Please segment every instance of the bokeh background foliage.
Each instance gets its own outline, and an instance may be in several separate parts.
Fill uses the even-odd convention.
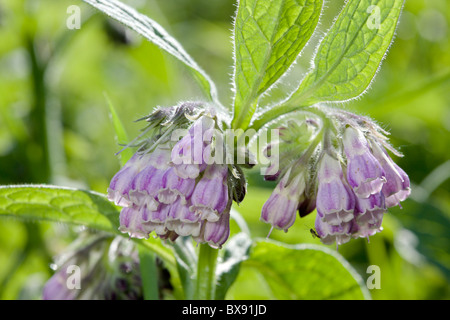
[[[132,122],[159,106],[171,106],[183,100],[201,100],[202,93],[183,66],[150,43],[108,19],[80,1],[68,0],[7,0],[0,3],[0,184],[46,183],[92,190],[105,194],[110,179],[120,166],[114,153],[120,149],[115,140],[106,95],[114,105],[130,137],[138,134],[140,126]],[[445,0],[406,0],[396,38],[370,90],[361,98],[343,105],[346,109],[372,117],[392,133],[392,142],[406,157],[395,160],[409,175],[413,184],[412,196],[398,208],[391,209],[383,221],[384,231],[371,238],[370,244],[362,238],[342,246],[338,250],[365,282],[368,265],[379,265],[381,272],[381,289],[369,290],[373,299],[448,299],[450,272],[449,236],[450,226],[450,156],[450,3]],[[231,32],[235,3],[229,0],[166,0],[162,1],[130,0],[125,2],[154,19],[173,35],[216,82],[222,104],[231,105],[230,75],[233,71]],[[40,298],[43,283],[51,276],[52,257],[63,250],[76,236],[79,229],[60,224],[2,218],[0,225],[0,299]],[[344,1],[328,1],[320,20],[319,30],[291,71],[263,102],[275,101],[294,88],[307,70],[315,45],[340,9]],[[252,237],[266,237],[270,227],[259,221],[260,209],[275,185],[263,181],[257,169],[248,172],[249,191],[245,200],[237,209],[247,221]],[[229,299],[270,299],[283,296],[283,288],[269,283],[254,264],[244,262],[237,280],[225,297]],[[308,231],[315,223],[312,215],[297,221],[288,233],[274,230],[269,237],[295,246],[320,243]],[[66,27],[67,9],[71,5],[79,5],[82,21],[80,30],[70,30]],[[285,280],[301,279],[302,268],[286,265]],[[270,266],[265,251],[271,244],[255,249],[258,263]],[[302,262],[307,256],[314,260],[314,254],[303,251]],[[282,261],[282,248],[272,254]],[[239,230],[233,221],[232,233]]]

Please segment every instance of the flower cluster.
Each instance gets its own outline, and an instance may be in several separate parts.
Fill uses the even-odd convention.
[[[386,132],[367,118],[317,105],[305,113],[303,119],[289,120],[279,131],[279,140],[270,144],[265,150],[275,161],[267,167],[265,175],[266,180],[278,180],[277,186],[262,208],[261,220],[276,228],[286,231],[294,224],[297,210],[302,217],[317,209],[315,232],[325,244],[342,244],[353,238],[370,236],[381,230],[382,217],[389,207],[398,205],[410,195],[410,186],[408,175],[389,157],[386,148],[398,154],[387,142]],[[229,227],[230,211],[233,200],[239,203],[245,197],[246,185],[244,175],[240,166],[217,161],[216,155],[221,154],[225,159],[229,158],[218,119],[214,111],[199,104],[186,103],[176,107],[159,109],[144,119],[149,123],[144,133],[152,133],[140,143],[138,151],[113,178],[108,189],[108,198],[123,208],[120,214],[120,230],[132,237],[147,238],[153,232],[162,239],[174,240],[179,236],[192,236],[198,243],[206,243],[215,248],[220,248],[228,238],[230,231]]]
[[[381,230],[382,217],[388,208],[398,205],[410,195],[410,183],[407,175],[389,156],[385,147],[389,147],[381,129],[368,119],[347,113],[338,114],[328,109],[322,109],[322,117],[312,117],[304,121],[301,126],[290,123],[280,131],[280,167],[287,169],[267,173],[266,179],[271,180],[280,176],[280,180],[276,188],[262,208],[261,220],[270,223],[273,227],[287,231],[294,222],[297,210],[302,217],[317,209],[315,224],[316,233],[324,244],[341,244],[347,242],[352,238],[364,237],[368,238]],[[298,136],[289,133],[297,132],[302,131],[301,138],[308,143],[301,143]]]
[[[178,107],[157,110],[146,119],[152,128],[157,128],[158,133],[147,139],[138,151],[112,179],[108,191],[108,198],[123,208],[120,215],[120,231],[129,233],[130,237],[147,238],[152,231],[160,238],[174,240],[179,236],[192,236],[198,243],[207,243],[213,247],[221,247],[229,235],[229,216],[233,196],[228,183],[230,174],[228,166],[211,161],[217,139],[217,123],[214,113],[189,104]]]
[[[143,298],[141,278],[140,274],[138,252],[133,243],[122,237],[114,237],[104,234],[85,234],[81,236],[61,255],[56,263],[57,271],[46,283],[43,290],[43,300],[135,300]]]

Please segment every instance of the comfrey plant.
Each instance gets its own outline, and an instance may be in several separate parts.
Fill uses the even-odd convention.
[[[324,244],[342,244],[353,238],[370,236],[381,230],[382,217],[387,208],[398,205],[410,195],[410,182],[405,172],[392,161],[387,152],[387,148],[398,154],[387,142],[386,132],[367,118],[319,105],[313,110],[308,110],[311,114],[302,122],[288,121],[287,126],[280,128],[280,167],[285,169],[275,171],[270,166],[265,175],[266,180],[278,179],[279,183],[262,210],[261,219],[276,228],[286,231],[294,223],[297,211],[302,218],[316,209],[317,213],[315,225],[317,234]],[[273,149],[269,144],[267,151]]]
[[[234,166],[225,164],[217,156],[223,148],[223,142],[219,149],[221,132],[217,128],[217,119],[213,108],[209,110],[200,104],[184,103],[177,107],[160,109],[143,119],[149,124],[144,133],[152,133],[150,138],[145,139],[137,152],[113,178],[108,191],[108,198],[123,208],[120,215],[120,231],[129,233],[130,237],[147,238],[153,230],[160,238],[174,240],[179,236],[191,236],[200,243],[208,242],[212,247],[220,247],[228,238],[230,232],[229,227],[230,210],[236,185],[243,187],[244,183],[233,183],[229,176],[236,175],[234,180],[245,179],[233,172]],[[174,134],[183,137],[178,141],[173,141]],[[239,190],[240,194],[246,191]]]
[[[124,165],[111,179],[106,198],[94,192],[64,188],[39,186],[17,186],[0,188],[1,203],[11,215],[30,217],[24,209],[35,200],[35,218],[79,224],[123,237],[137,244],[138,257],[129,258],[132,265],[139,266],[139,278],[131,272],[126,284],[143,288],[119,293],[115,280],[109,280],[95,292],[95,297],[137,298],[156,299],[161,297],[155,263],[161,261],[170,274],[172,297],[183,299],[223,299],[238,276],[241,262],[245,260],[254,268],[258,269],[276,298],[369,298],[361,278],[337,252],[322,245],[288,246],[266,239],[252,239],[244,219],[232,207],[244,201],[247,192],[245,173],[257,163],[266,180],[277,181],[276,187],[262,207],[260,220],[286,232],[294,223],[298,213],[301,218],[316,211],[314,234],[325,244],[341,245],[353,238],[367,238],[382,230],[383,216],[390,207],[399,205],[411,194],[408,175],[391,159],[389,153],[400,155],[388,142],[387,133],[371,119],[342,110],[338,104],[359,97],[370,85],[392,41],[404,0],[348,0],[328,30],[318,42],[311,65],[296,89],[283,99],[270,105],[262,100],[290,69],[312,37],[324,7],[324,0],[240,0],[237,7],[233,37],[234,45],[233,104],[225,107],[219,100],[214,83],[174,38],[153,20],[117,0],[83,0],[132,29],[184,64],[197,82],[205,97],[202,101],[186,101],[170,107],[158,107],[140,120],[143,132],[120,151]],[[72,292],[62,285],[67,279],[67,263],[62,263],[61,267],[45,287],[44,296],[48,298],[91,298],[92,294]],[[123,279],[93,270],[88,252],[98,244],[89,242],[82,250],[78,249],[67,262],[81,265],[89,275],[100,274],[108,279]],[[249,151],[249,141],[264,141],[266,132],[272,132],[267,144],[260,143],[257,157]],[[113,113],[116,132],[121,141],[128,141],[119,118]],[[117,264],[114,259],[101,265],[108,268]],[[333,278],[323,278],[332,269]],[[232,230],[232,219],[239,230]],[[89,286],[85,279],[80,286]]]
[[[235,24],[235,96],[231,129],[252,129],[256,132],[264,126],[289,112],[292,119],[279,129],[281,140],[277,143],[278,159],[273,143],[266,149],[277,161],[268,167],[266,178],[280,181],[262,210],[261,220],[285,231],[294,223],[297,209],[302,217],[317,208],[316,231],[323,243],[343,244],[353,237],[368,237],[381,230],[382,217],[387,208],[398,204],[408,196],[410,191],[408,177],[389,157],[386,148],[398,153],[388,144],[385,131],[369,119],[319,104],[326,100],[339,101],[348,100],[360,94],[367,88],[392,38],[402,1],[376,1],[370,6],[364,1],[349,1],[331,29],[321,41],[316,53],[312,69],[302,81],[299,88],[285,100],[254,116],[260,97],[285,73],[309,39],[318,21],[322,5],[322,1],[315,1],[264,3],[260,1],[242,1],[239,5]],[[158,110],[147,118],[150,128],[164,128],[145,141],[136,154],[112,180],[108,195],[116,204],[124,207],[121,212],[121,230],[135,237],[147,237],[152,230],[160,237],[174,240],[180,235],[191,235],[200,243],[207,242],[214,247],[219,247],[227,240],[229,232],[229,212],[231,207],[233,186],[227,183],[233,169],[213,161],[208,165],[203,151],[214,152],[214,144],[224,141],[210,134],[205,138],[205,131],[218,128],[220,122],[226,126],[226,114],[221,120],[219,114],[223,109],[217,99],[213,85],[209,82],[211,104],[192,103]],[[175,144],[167,141],[172,130],[186,127],[188,121],[189,133]],[[266,16],[272,10],[276,11],[279,19],[274,26]],[[178,163],[180,152],[193,153]],[[235,179],[244,179],[241,172]]]

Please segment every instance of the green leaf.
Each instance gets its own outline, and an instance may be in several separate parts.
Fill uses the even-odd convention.
[[[408,261],[417,265],[420,265],[427,261],[437,266],[446,277],[450,279],[450,252],[446,249],[450,247],[450,240],[448,236],[450,231],[450,218],[447,211],[440,205],[437,204],[435,199],[431,198],[421,202],[417,202],[411,199],[402,203],[402,209],[397,207],[392,209],[392,213],[402,224],[405,229],[400,229],[395,235],[395,243],[397,251]],[[420,192],[415,188],[416,194]],[[407,214],[402,213],[407,211]]]
[[[26,220],[31,220],[46,221],[76,225],[81,225],[90,228],[126,236],[118,231],[120,211],[102,194],[91,191],[71,188],[46,185],[14,185],[12,186],[0,186],[0,217],[13,217]],[[175,266],[175,260],[170,250],[162,245],[160,240],[151,239],[147,240],[135,240],[147,249],[155,253],[171,266]]]
[[[303,80],[298,89],[285,104],[296,106],[308,106],[319,102],[344,101],[358,97],[367,89],[374,77],[386,52],[392,41],[404,0],[349,0],[333,25],[321,42],[314,59],[314,67]]]
[[[296,245],[285,245],[274,241],[262,240],[257,242],[252,251],[249,259],[243,263],[243,266],[250,267],[260,272],[275,298],[282,299],[369,299],[370,295],[362,279],[343,257],[336,252],[323,246],[306,244]],[[235,295],[236,300],[240,297]]]
[[[156,258],[154,253],[141,246],[138,246],[139,258],[140,276],[141,274],[143,293],[145,300],[159,300],[158,283],[158,272],[156,264]]]
[[[175,39],[171,36],[157,23],[148,17],[136,11],[136,10],[121,2],[116,0],[82,0],[135,31],[157,46],[185,64],[209,99],[217,102],[217,92],[214,84],[209,77],[198,65]]]
[[[246,127],[255,111],[258,97],[266,91],[284,74],[295,60],[313,33],[318,22],[322,6],[322,0],[240,0],[235,27],[235,57],[236,63],[234,79],[235,83],[235,99],[234,103],[235,113],[233,124],[234,128]]]
[[[118,144],[123,146],[129,143],[128,136],[124,127],[111,101],[105,92],[105,98],[107,101],[109,107],[110,113],[111,118],[115,133],[116,137],[116,141]],[[120,151],[119,158],[122,166],[133,156],[133,152],[131,148],[126,148]]]
[[[193,247],[191,237],[180,237],[174,242],[172,247],[173,251],[176,261],[177,270],[180,277],[180,281],[183,288],[184,294],[184,299],[190,300],[193,299],[195,292],[195,280],[197,268],[197,256]]]
[[[115,206],[103,195],[90,191],[52,186],[36,185],[19,185],[15,186],[0,186],[0,216],[11,216],[22,219],[41,220],[79,225],[118,234],[119,218],[119,212]]]
[[[241,263],[247,259],[252,243],[252,241],[246,233],[239,233],[230,239],[227,243],[224,249],[224,253],[221,261],[216,268],[216,276],[217,282],[215,294],[215,300],[223,300],[228,290],[236,279],[239,273]]]

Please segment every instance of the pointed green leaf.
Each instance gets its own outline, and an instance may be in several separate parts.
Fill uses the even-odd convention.
[[[392,41],[404,0],[349,0],[333,25],[321,42],[314,59],[314,67],[302,82],[299,88],[285,104],[292,106],[308,106],[319,102],[338,101],[344,101],[358,97],[367,89],[374,77]]]
[[[197,257],[190,237],[179,237],[173,244],[172,248],[176,261],[177,270],[180,277],[180,281],[183,288],[184,294],[184,298],[188,300],[193,299],[195,291],[195,286],[197,261]]]
[[[318,21],[322,6],[322,0],[240,0],[235,27],[235,58],[236,62],[234,79],[235,83],[235,114],[232,126],[236,128],[244,127],[248,124],[255,110],[258,97],[266,91],[284,74],[295,60],[313,33]]]
[[[215,299],[219,300],[223,300],[228,290],[238,276],[241,264],[244,261],[248,258],[250,249],[252,244],[252,241],[248,235],[242,232],[241,232],[230,239],[226,244],[221,262],[217,265],[216,270],[217,285],[216,286]]]
[[[117,0],[82,0],[135,31],[157,46],[182,62],[186,65],[208,98],[217,102],[217,92],[214,84],[209,77],[198,65],[175,39],[171,36],[157,23],[145,15],[138,12],[129,6]]]
[[[363,280],[342,256],[335,251],[319,245],[287,245],[275,241],[259,240],[252,249],[249,259],[242,263],[244,267],[251,268],[260,273],[274,298],[281,299],[292,299],[296,300],[305,299],[319,299],[323,300],[334,299],[369,299],[370,295]],[[234,288],[234,299],[240,299],[239,289]]]
[[[15,186],[0,186],[0,216],[11,216],[28,220],[40,220],[80,225],[117,234],[119,223],[119,212],[115,206],[103,195],[90,191],[52,186],[26,185],[19,185]]]
[[[142,246],[138,246],[139,257],[139,261],[140,273],[142,282],[143,294],[145,300],[159,300],[158,283],[158,272],[156,264],[156,259],[155,254]]]
[[[54,222],[75,225],[79,225],[116,234],[124,235],[118,231],[120,211],[102,194],[91,191],[64,187],[45,185],[15,185],[11,186],[0,186],[0,217],[14,217],[19,219]],[[164,247],[160,240],[154,239],[150,240],[137,240],[138,243],[156,254],[171,266],[175,266],[175,260],[169,249]]]

